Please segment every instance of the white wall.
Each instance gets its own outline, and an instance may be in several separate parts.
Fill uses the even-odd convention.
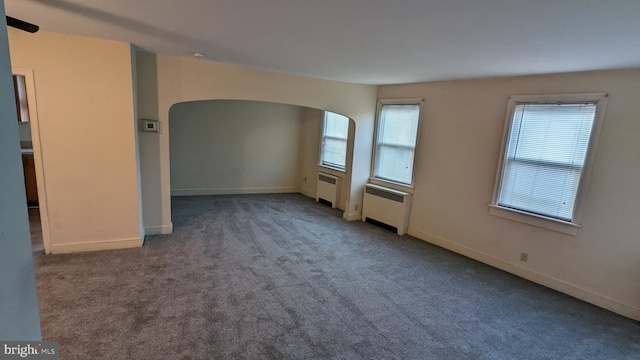
[[[227,100],[212,100],[181,103],[174,105],[170,111],[170,147],[172,195],[203,195],[226,194],[298,192],[298,156],[301,108],[297,106],[251,101]]]
[[[159,142],[160,134],[149,132],[138,132],[138,150],[140,158],[141,187],[145,233],[149,235],[167,233],[171,233],[172,229],[170,222],[164,227],[162,216],[162,203],[158,192],[161,182],[161,167],[158,155],[160,149]],[[139,119],[158,119],[158,95],[157,72],[157,60],[155,54],[144,52],[136,52],[136,64],[137,106]],[[166,124],[160,124],[160,133],[166,132]]]
[[[628,70],[443,82],[388,86],[380,86],[378,93],[379,98],[410,98],[423,97],[425,101],[416,165],[416,184],[409,233],[416,236],[633,318],[640,319],[640,243],[639,239],[640,229],[640,167],[638,163],[640,148],[640,70]],[[487,206],[491,201],[494,184],[508,97],[517,94],[583,93],[581,92],[608,92],[610,96],[583,211],[582,228],[576,237],[490,215]],[[528,263],[519,262],[520,252],[528,252]]]
[[[141,246],[143,237],[140,231],[138,178],[136,162],[135,117],[132,70],[132,52],[130,44],[41,31],[34,35],[10,28],[9,37],[12,65],[16,68],[33,69],[38,110],[38,124],[41,148],[34,147],[41,154],[43,172],[37,175],[45,184],[44,189],[39,185],[39,194],[46,194],[49,238],[45,238],[45,249],[50,252],[65,252]]]
[[[301,108],[301,123],[299,137],[300,141],[299,144],[298,155],[299,181],[298,185],[300,193],[312,198],[316,198],[317,186],[317,177],[320,147],[321,128],[324,114],[324,112],[320,110],[308,108]]]
[[[40,340],[41,336],[34,270],[33,266],[25,192],[20,151],[18,127],[14,96],[4,10],[4,3],[0,1],[0,69],[0,133],[0,193],[0,340],[6,341],[27,340]]]
[[[138,223],[139,233],[143,241],[146,235],[144,223],[142,189],[141,169],[140,152],[140,136],[138,117],[139,117],[138,110],[137,68],[137,54],[136,47],[130,44],[130,54],[131,64],[130,68],[131,74],[131,81],[133,101],[133,120],[130,125],[134,134],[136,170],[136,181],[138,209]]]
[[[169,122],[169,110],[173,104],[188,101],[226,99],[252,100],[296,105],[337,112],[355,120],[354,149],[352,163],[353,176],[349,180],[349,190],[345,197],[347,206],[344,217],[351,220],[359,219],[362,192],[369,175],[371,150],[376,94],[376,86],[345,83],[271,72],[233,65],[166,56],[157,56],[156,61],[157,68],[158,114],[162,126],[166,129]],[[161,203],[161,208],[145,208],[145,218],[161,219],[161,228],[168,229],[172,228],[170,210],[170,182],[169,139],[168,131],[161,132],[158,137],[159,152],[142,154],[142,163],[160,164],[160,182],[144,181],[147,177],[143,174],[143,190],[157,198],[152,201]]]

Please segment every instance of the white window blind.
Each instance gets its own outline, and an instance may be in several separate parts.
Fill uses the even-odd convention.
[[[346,156],[349,119],[346,117],[329,111],[325,112],[323,130],[321,156],[321,164],[324,165],[344,169],[346,165]]]
[[[377,134],[374,164],[374,177],[382,179],[411,185],[412,181],[413,164],[414,160],[420,109],[420,104],[383,104],[380,110],[377,127]]]
[[[577,103],[516,103],[514,110],[505,150],[501,180],[497,201],[498,205],[567,221],[573,220],[578,190],[584,167],[596,113],[597,101]]]

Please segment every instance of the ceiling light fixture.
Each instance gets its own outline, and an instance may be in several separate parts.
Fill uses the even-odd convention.
[[[198,52],[194,52],[193,55],[196,58],[203,58],[206,56],[202,53]]]

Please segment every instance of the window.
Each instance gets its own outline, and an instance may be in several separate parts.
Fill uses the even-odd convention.
[[[321,165],[332,167],[344,170],[346,165],[346,156],[349,120],[347,117],[327,111],[324,116],[321,155]]]
[[[373,177],[379,179],[412,186],[413,180],[413,167],[421,107],[421,100],[406,100],[400,101],[380,100],[378,113],[374,154]]]
[[[595,150],[595,144],[599,130],[606,96],[602,94],[584,94],[580,95],[530,96],[511,97],[505,132],[504,148],[493,205],[502,208],[554,221],[578,225],[582,199],[588,178],[588,169]]]

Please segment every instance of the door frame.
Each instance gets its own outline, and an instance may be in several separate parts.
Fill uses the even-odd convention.
[[[40,130],[40,126],[37,109],[36,90],[34,77],[34,73],[32,69],[17,68],[13,67],[11,72],[15,75],[21,75],[25,77],[25,83],[27,98],[29,109],[29,118],[33,149],[34,153],[34,163],[35,167],[39,209],[42,232],[44,252],[51,253],[50,226],[48,212],[48,204],[46,192],[46,188],[45,173],[43,163],[43,152],[41,144]]]

